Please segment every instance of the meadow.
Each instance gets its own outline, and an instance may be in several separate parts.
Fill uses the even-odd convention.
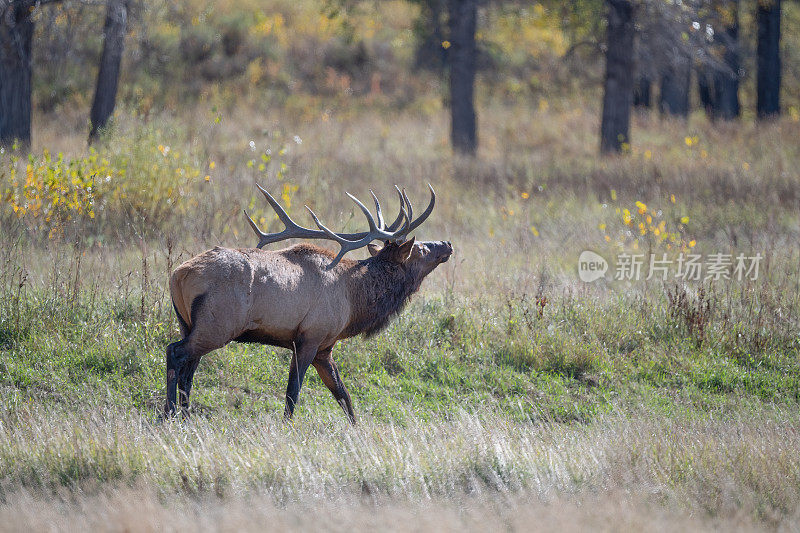
[[[435,91],[424,92],[405,106],[390,105],[395,95],[276,94],[207,88],[190,110],[170,107],[143,112],[141,100],[125,100],[107,137],[89,149],[70,109],[36,116],[33,154],[2,152],[0,160],[0,529],[259,529],[265,526],[402,529],[411,519],[421,528],[600,529],[794,529],[800,508],[800,335],[800,174],[800,121],[792,114],[770,123],[713,124],[698,113],[686,122],[636,115],[631,149],[621,157],[597,158],[598,109],[589,96],[492,98],[487,82],[479,105],[481,146],[477,159],[459,159],[449,151],[447,113]],[[456,254],[430,276],[405,311],[379,336],[342,342],[334,352],[360,421],[352,428],[314,371],[307,375],[293,423],[282,420],[289,351],[234,343],[203,358],[194,383],[191,417],[163,420],[166,345],[180,337],[167,290],[168,273],[179,263],[212,246],[251,247],[257,243],[240,210],[244,208],[272,232],[281,226],[253,184],[270,189],[296,220],[309,224],[305,203],[337,230],[359,231],[364,221],[343,191],[365,199],[372,188],[393,211],[392,185],[406,187],[415,206],[425,203],[427,182],[437,190],[436,210],[415,236],[452,241]],[[621,253],[652,253],[676,262],[681,254],[763,256],[756,279],[662,279],[614,280],[614,264]],[[578,278],[578,256],[590,249],[613,263],[605,279],[586,284]]]

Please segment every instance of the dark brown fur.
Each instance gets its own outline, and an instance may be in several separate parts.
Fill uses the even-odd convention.
[[[415,279],[414,272],[404,265],[393,262],[384,253],[361,263],[350,282],[351,290],[351,301],[354,311],[347,326],[339,338],[346,338],[362,334],[366,337],[374,336],[388,326],[392,318],[401,312],[411,297],[419,288],[422,280]]]

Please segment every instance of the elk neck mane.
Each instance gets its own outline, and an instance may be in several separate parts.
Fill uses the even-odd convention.
[[[380,257],[360,261],[350,269],[351,276],[348,280],[351,308],[350,321],[342,334],[342,338],[363,334],[367,337],[371,337],[385,328],[393,317],[401,312],[413,293],[418,290],[421,280],[417,280],[412,269],[397,264]]]

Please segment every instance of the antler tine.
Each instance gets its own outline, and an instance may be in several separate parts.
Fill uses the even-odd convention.
[[[275,211],[281,222],[283,222],[287,229],[291,227],[300,227],[289,216],[276,200],[272,197],[270,193],[263,188],[260,184],[256,183],[257,188],[261,191],[270,205]]]
[[[260,239],[266,236],[266,234],[260,230],[256,224],[253,220],[249,215],[246,210],[243,209],[243,212],[247,218],[250,225],[254,231],[259,237]]]
[[[397,232],[398,236],[395,240],[405,240],[405,238],[411,230],[411,218],[404,208],[403,213],[405,216],[405,221],[403,226],[402,231]]]
[[[344,193],[355,202],[362,211],[367,219],[370,230],[369,233],[372,233],[376,231],[380,231],[376,224],[375,220],[372,215],[369,211],[368,208],[355,197],[348,192]]]
[[[417,219],[412,221],[408,231],[409,233],[418,227],[429,217],[433,210],[435,204],[436,198],[435,192],[432,186],[428,184],[429,189],[431,194],[431,198],[429,204],[421,215]],[[409,204],[409,210],[410,208],[410,202]]]
[[[402,208],[402,216],[405,221],[405,227],[399,232],[389,233],[376,228],[357,240],[349,240],[334,232],[325,226],[319,219],[312,209],[306,206],[314,221],[321,231],[325,233],[329,238],[339,243],[341,248],[339,253],[326,268],[329,270],[336,266],[347,252],[358,249],[365,246],[374,240],[378,239],[393,240],[399,236],[407,232],[410,224],[410,220],[406,213],[405,208]]]
[[[413,220],[413,208],[411,203],[406,193],[405,188],[402,189],[402,194],[407,210],[408,217]]]
[[[244,211],[250,225],[260,240],[256,248],[260,248],[267,244],[291,238],[325,238],[325,234],[320,231],[302,227],[293,221],[286,212],[270,193],[258,184],[255,185],[262,193],[285,227],[281,232],[275,233],[266,233],[260,230],[256,224],[246,211]]]
[[[405,204],[402,194],[398,186],[394,185],[395,190],[397,191],[400,202],[400,211],[397,217],[393,223],[386,230],[392,232],[397,230],[401,225],[404,221],[403,215],[403,211]]]
[[[367,245],[376,238],[373,231],[368,232],[366,236],[356,241],[351,241],[344,238],[332,231],[323,224],[311,208],[305,206],[311,215],[316,225],[330,238],[340,244],[340,251],[326,268],[328,271],[338,264],[347,252],[360,248]],[[381,231],[376,228],[376,232]]]
[[[305,207],[311,215],[315,223],[320,229],[323,232],[329,237],[337,242],[343,246],[349,243],[358,241],[350,241],[342,237],[331,230],[324,225],[319,219],[312,209],[306,204]]]
[[[376,207],[376,215],[378,219],[378,226],[380,230],[385,230],[385,222],[382,214],[381,207],[379,201],[377,197],[371,188],[369,191],[375,203]]]
[[[346,192],[346,195],[352,199],[359,207],[367,218],[369,227],[369,231],[356,236],[356,241],[350,241],[346,238],[343,239],[349,242],[363,242],[360,246],[364,246],[365,244],[377,239],[390,240],[396,239],[399,235],[397,231],[388,232],[383,229],[378,227],[374,218],[367,208],[354,196]],[[401,207],[401,218],[406,220],[406,227],[410,219],[406,210]],[[343,234],[336,237],[343,238]]]

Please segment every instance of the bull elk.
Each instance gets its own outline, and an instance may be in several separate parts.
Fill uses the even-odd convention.
[[[406,194],[396,187],[401,206],[397,217],[389,226],[385,223],[377,197],[370,191],[376,206],[375,216],[355,197],[347,193],[365,215],[369,230],[357,233],[335,233],[326,227],[306,205],[318,229],[309,229],[297,225],[265,189],[257,186],[286,228],[278,233],[263,233],[245,211],[250,225],[260,240],[256,248],[240,249],[213,248],[181,264],[170,276],[170,292],[183,339],[167,346],[167,393],[165,415],[174,414],[179,390],[181,409],[188,409],[193,377],[202,356],[233,341],[258,343],[291,349],[293,353],[290,365],[284,416],[291,419],[306,371],[311,364],[353,424],[355,417],[350,396],[341,379],[331,351],[338,341],[361,334],[372,336],[384,328],[418,289],[423,279],[452,255],[452,243],[445,241],[418,242],[407,236],[432,213],[436,197],[431,185],[429,206],[414,220],[412,206]],[[341,246],[338,254],[306,242],[275,251],[259,249],[265,245],[291,238],[333,240]],[[345,259],[345,253],[367,246],[372,257],[362,260]],[[384,241],[382,248],[371,243],[376,240]]]

